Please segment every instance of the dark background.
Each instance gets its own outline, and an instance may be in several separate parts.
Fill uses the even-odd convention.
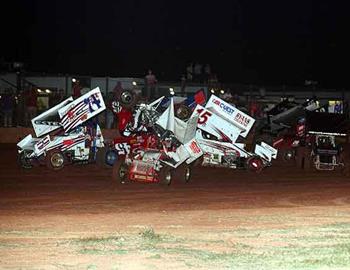
[[[67,73],[108,76],[144,76],[148,68],[153,69],[159,80],[179,80],[188,62],[210,63],[220,81],[268,84],[302,85],[305,80],[317,80],[322,87],[349,87],[348,74],[349,52],[349,25],[347,19],[349,11],[346,1],[300,1],[296,0],[266,1],[257,0],[237,1],[139,1],[134,0],[114,1],[22,1],[15,0],[2,3],[0,20],[1,24],[1,40],[0,61],[24,61],[26,70],[53,73]]]

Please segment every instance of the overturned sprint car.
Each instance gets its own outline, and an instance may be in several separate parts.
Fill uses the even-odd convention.
[[[156,112],[157,107],[163,98],[161,98],[150,104],[140,104],[141,109],[140,113],[148,112],[140,120],[140,127],[144,126],[146,122],[149,127],[148,132],[155,135],[155,143],[146,147],[142,145],[132,151],[126,153],[125,159],[119,159],[114,163],[113,170],[113,178],[118,185],[125,184],[131,181],[135,182],[156,183],[162,184],[168,186],[173,180],[173,178],[177,178],[176,181],[189,182],[191,175],[191,163],[203,154],[195,139],[196,126],[198,119],[198,114],[193,116],[186,122],[174,116],[174,105],[172,101],[169,107],[161,114]],[[147,117],[147,116],[158,114],[158,117]]]

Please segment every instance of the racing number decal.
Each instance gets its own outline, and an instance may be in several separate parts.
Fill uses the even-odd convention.
[[[203,109],[198,109],[197,111],[199,114],[198,124],[205,124],[210,116],[212,115],[212,113],[208,111],[206,111]]]
[[[130,145],[126,143],[118,143],[120,144],[116,144],[115,147],[119,155],[125,155],[129,153],[130,151]]]

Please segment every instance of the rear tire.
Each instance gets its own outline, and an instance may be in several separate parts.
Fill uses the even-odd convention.
[[[117,98],[120,103],[124,108],[131,109],[135,106],[137,101],[136,102],[136,97],[134,93],[128,90],[125,90],[121,92]]]
[[[118,160],[113,166],[112,174],[113,182],[117,184],[117,186],[121,186],[127,184],[128,180],[129,167],[125,162],[125,160]]]
[[[263,167],[263,162],[261,158],[257,156],[253,156],[249,158],[248,158],[246,162],[246,166],[247,170],[251,172],[260,173],[262,170],[264,166]]]
[[[175,174],[174,179],[175,177],[175,182],[184,183],[186,183],[185,184],[190,182],[192,177],[192,167],[191,165],[183,164],[176,169],[175,170]]]
[[[171,169],[167,167],[162,167],[159,173],[159,183],[163,186],[169,186],[171,184],[173,176],[172,174],[173,174]]]
[[[343,144],[339,155],[340,155],[340,163],[341,161],[344,165],[341,169],[341,174],[346,177],[349,177],[350,175],[350,153],[349,153],[350,148],[348,143],[344,143],[346,144]]]
[[[302,146],[297,149],[296,160],[296,164],[298,168],[303,169],[306,171],[310,171],[314,166],[313,158],[311,155],[311,150],[304,146]]]
[[[106,147],[101,147],[103,148],[99,148],[97,149],[96,158],[96,164],[99,166],[104,166],[105,164],[105,159]]]
[[[192,111],[189,107],[185,105],[181,105],[176,111],[175,116],[181,119],[181,120],[185,120],[189,118],[191,116],[192,112]]]
[[[106,166],[109,167],[113,167],[116,162],[120,159],[117,151],[113,149],[109,149],[105,154],[104,161]]]
[[[66,162],[66,160],[64,154],[59,150],[51,150],[53,151],[49,151],[46,155],[46,167],[52,170],[61,170],[64,166]]]
[[[295,149],[286,148],[288,149],[282,149],[280,150],[281,158],[283,161],[284,162],[290,162],[294,160],[296,155],[295,151],[293,150]]]

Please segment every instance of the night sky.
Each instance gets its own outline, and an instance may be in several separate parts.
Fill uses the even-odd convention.
[[[306,79],[316,80],[323,87],[349,87],[348,75],[349,57],[349,37],[348,8],[344,1],[300,1],[296,0],[264,1],[259,0],[231,1],[146,1],[137,0],[111,1],[19,1],[13,0],[2,3],[0,20],[2,33],[0,59],[7,61],[23,61],[26,65],[26,70],[53,73],[68,73],[88,75],[143,77],[150,67],[160,80],[179,80],[188,62],[210,63],[213,70],[222,82],[237,82],[273,85],[283,84],[292,85],[302,85]]]

